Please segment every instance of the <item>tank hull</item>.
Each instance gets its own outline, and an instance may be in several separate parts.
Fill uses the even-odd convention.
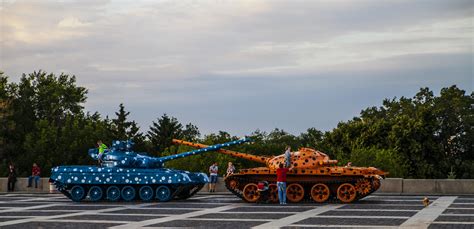
[[[190,197],[199,191],[208,181],[207,175],[203,173],[193,173],[186,171],[162,168],[156,169],[129,168],[86,166],[60,166],[52,169],[52,174],[50,178],[50,182],[56,185],[57,189],[72,200],[77,201],[87,200],[96,201],[117,201],[122,200],[129,201],[133,200],[152,201],[167,201],[175,199],[185,199]]]

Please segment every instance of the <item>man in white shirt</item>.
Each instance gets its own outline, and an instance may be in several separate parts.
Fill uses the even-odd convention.
[[[217,182],[218,170],[217,162],[213,162],[215,163],[209,167],[210,179],[209,188],[209,192],[215,192],[215,187]]]

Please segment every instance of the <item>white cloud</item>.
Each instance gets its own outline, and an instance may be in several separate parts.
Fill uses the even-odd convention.
[[[90,23],[86,23],[79,20],[78,18],[69,16],[65,18],[58,23],[58,27],[61,28],[75,28],[82,27],[90,25]]]

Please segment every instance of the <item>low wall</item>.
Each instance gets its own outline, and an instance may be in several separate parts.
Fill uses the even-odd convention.
[[[413,179],[391,178],[382,180],[380,189],[376,193],[407,194],[421,194],[425,195],[430,194],[452,195],[463,194],[474,194],[474,179]],[[18,178],[15,187],[15,191],[32,192],[50,192],[49,178],[41,178],[38,188],[34,188],[34,180],[32,188],[27,188],[28,180],[27,178]],[[228,192],[221,177],[219,177],[216,187],[216,192]],[[7,178],[0,178],[0,192],[7,192]],[[208,185],[205,185],[199,193],[208,193]]]
[[[375,193],[386,193],[409,194],[444,194],[448,195],[455,194],[474,194],[474,179],[413,179],[391,178],[386,179],[382,180],[380,189]]]
[[[49,184],[49,177],[47,178],[41,178],[38,184],[38,188],[34,188],[34,178],[32,181],[32,187],[30,188],[27,187],[28,183],[28,178],[17,178],[17,182],[15,184],[15,191],[19,191],[30,192],[34,193],[35,192],[49,192],[50,189]],[[0,178],[0,192],[7,192],[7,188],[8,178]]]

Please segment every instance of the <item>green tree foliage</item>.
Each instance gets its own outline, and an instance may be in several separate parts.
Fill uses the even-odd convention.
[[[375,148],[357,148],[352,151],[351,157],[347,160],[342,161],[352,161],[353,165],[362,166],[367,166],[376,167],[385,171],[389,171],[391,177],[404,177],[407,175],[406,172],[408,168],[406,161],[398,154],[398,152],[392,149],[380,149],[373,147]]]
[[[182,132],[183,139],[186,140],[190,141],[194,141],[198,140],[200,136],[200,132],[197,126],[193,125],[192,123],[187,123],[185,127]]]
[[[87,89],[76,86],[75,77],[63,74],[58,76],[41,71],[21,76],[19,83],[6,83],[6,77],[2,77],[2,93],[6,87],[10,115],[1,117],[0,123],[8,123],[7,128],[3,124],[1,132],[6,133],[2,142],[2,168],[10,161],[16,164],[20,175],[25,176],[31,172],[31,164],[36,161],[43,169],[43,175],[49,175],[50,167],[61,164],[94,163],[86,156],[87,148],[93,145],[95,140],[100,136],[106,136],[110,124],[100,118],[98,114],[91,115],[83,113],[83,104],[86,100]],[[3,168],[2,172],[7,170]]]
[[[128,139],[132,140],[135,144],[135,149],[140,150],[146,150],[145,136],[140,132],[140,129],[135,121],[129,121],[128,118],[130,112],[125,111],[125,106],[121,103],[119,106],[119,111],[115,112],[116,118],[112,119],[112,124],[111,126],[113,139],[120,140]]]
[[[324,140],[330,152],[334,154],[339,161],[347,161],[348,157],[352,160],[364,162],[361,154],[354,152],[365,152],[376,155],[375,151],[390,150],[392,157],[402,166],[397,169],[393,168],[392,176],[401,176],[409,178],[446,178],[453,164],[456,172],[462,178],[472,178],[474,161],[473,156],[472,142],[473,106],[474,101],[472,95],[466,95],[464,91],[454,86],[441,90],[440,96],[436,97],[428,88],[422,88],[413,98],[387,99],[383,101],[383,106],[367,108],[361,112],[361,116],[347,122],[341,122],[336,129],[325,134]],[[368,162],[358,165],[370,165]]]
[[[148,136],[153,146],[154,150],[161,152],[163,151],[171,145],[174,138],[178,139],[182,138],[183,134],[182,124],[174,117],[169,117],[166,113],[159,118],[158,118],[156,122],[154,120],[151,127],[150,125],[150,129],[148,132]]]
[[[128,137],[128,133],[130,128],[132,124],[131,122],[127,120],[127,118],[130,113],[130,112],[125,111],[125,108],[122,102],[119,106],[119,111],[115,112],[116,118],[112,120],[113,125],[112,127],[114,138],[119,139],[125,139]]]
[[[12,95],[10,86],[8,83],[8,77],[3,75],[4,73],[0,71],[0,156],[1,160],[0,163],[3,165],[7,164],[12,159],[9,153],[14,149],[15,145],[12,141],[15,131],[15,123],[13,122]]]

